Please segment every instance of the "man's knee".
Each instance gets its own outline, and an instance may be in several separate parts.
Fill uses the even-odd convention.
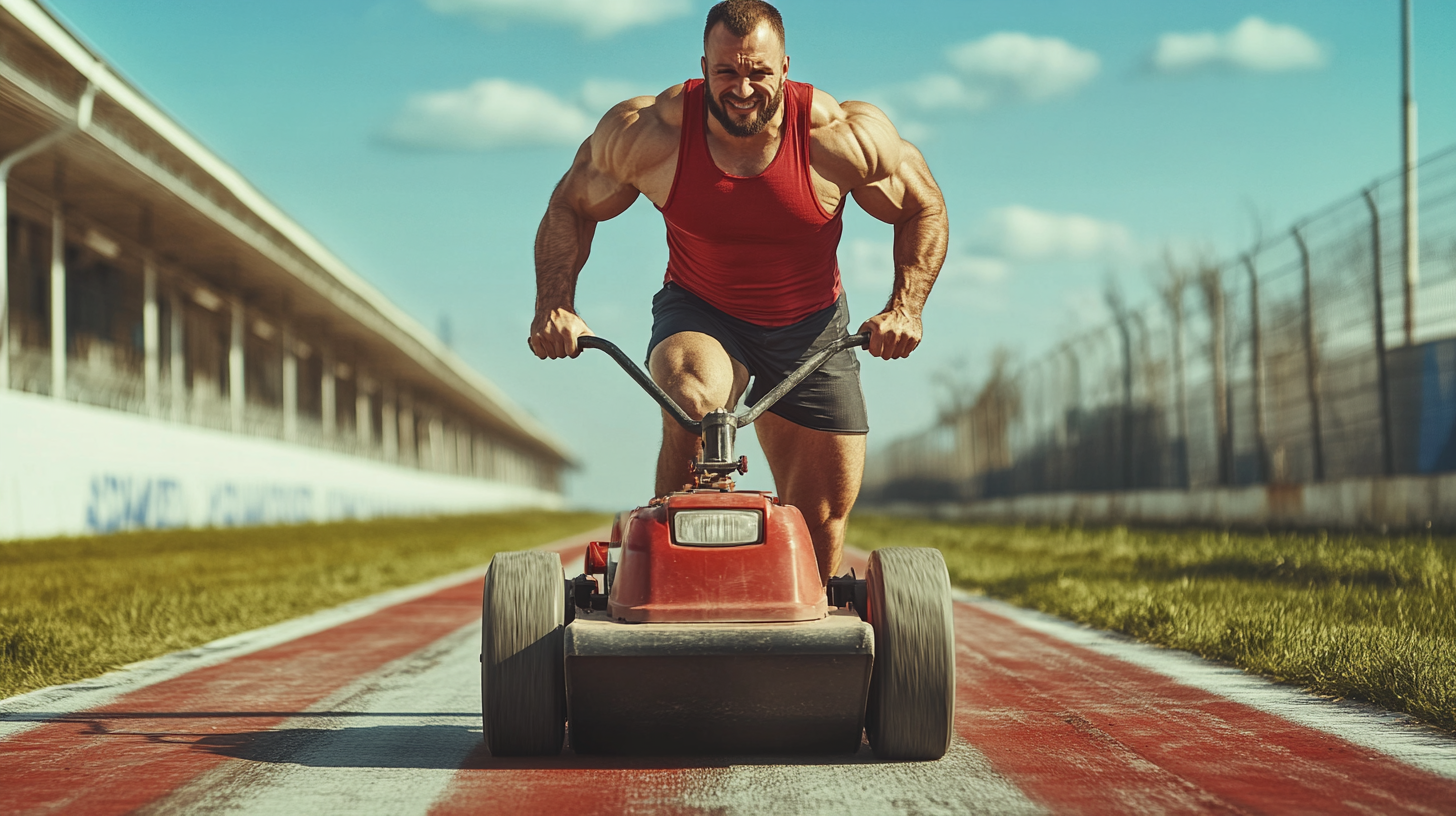
[[[649,360],[649,369],[654,380],[690,416],[697,419],[716,409],[728,407],[733,398],[739,368],[717,340],[705,334],[685,332],[669,336],[652,350]]]
[[[815,526],[821,527],[827,530],[842,531],[846,527],[853,504],[853,498],[846,501],[839,497],[833,497],[821,503],[806,506],[802,504],[796,506],[804,516],[806,523]]]
[[[727,389],[698,377],[684,376],[673,383],[672,387],[664,386],[665,390],[692,419],[700,419],[713,410],[725,407],[727,400]],[[674,427],[679,427],[673,422]]]

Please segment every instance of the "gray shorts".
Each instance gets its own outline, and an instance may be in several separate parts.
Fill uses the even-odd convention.
[[[670,281],[653,298],[653,328],[647,356],[662,340],[681,332],[699,332],[717,338],[729,355],[744,366],[754,379],[745,403],[750,407],[816,351],[846,335],[849,317],[845,295],[834,304],[786,327],[765,327],[730,316]],[[863,434],[868,432],[867,410],[859,378],[859,364],[856,350],[838,353],[770,408],[770,412],[809,429],[842,434]]]

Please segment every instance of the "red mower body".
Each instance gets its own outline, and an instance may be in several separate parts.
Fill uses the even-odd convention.
[[[633,511],[620,532],[621,552],[607,606],[612,619],[636,623],[787,622],[821,620],[829,610],[812,543],[801,513],[767,493],[700,490],[670,495],[650,506]],[[679,544],[674,537],[674,518],[679,512],[692,510],[734,510],[761,513],[759,541],[731,546]]]
[[[700,489],[675,493],[617,517],[612,542],[592,543],[587,555],[588,573],[612,576],[602,611],[578,611],[564,631],[564,673],[572,746],[581,753],[852,753],[859,747],[874,656],[873,629],[852,610],[830,609],[808,530],[799,511],[767,493]],[[756,538],[748,543],[695,544],[678,541],[677,514],[698,510],[759,514]]]

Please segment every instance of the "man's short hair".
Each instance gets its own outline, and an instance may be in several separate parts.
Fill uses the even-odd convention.
[[[763,0],[723,0],[712,7],[708,12],[704,32],[704,40],[705,46],[712,29],[719,23],[725,25],[731,33],[740,38],[749,36],[761,23],[767,22],[780,39],[781,44],[785,44],[785,33],[781,16],[776,8]]]

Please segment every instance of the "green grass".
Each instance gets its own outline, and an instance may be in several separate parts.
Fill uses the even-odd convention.
[[[111,536],[0,543],[0,698],[54,684],[93,676],[131,662],[206,643],[220,637],[282,621],[368,595],[486,563],[494,552],[530,547],[609,523],[610,517],[597,514],[532,511],[461,517],[383,520],[283,527],[129,533]]]
[[[944,553],[952,581],[960,587],[1098,627],[1220,660],[1327,695],[1362,699],[1456,731],[1456,538],[1449,536],[1381,536],[1360,534],[1256,533],[967,525],[856,515],[849,526],[848,543],[865,549],[887,546],[935,546]]]

